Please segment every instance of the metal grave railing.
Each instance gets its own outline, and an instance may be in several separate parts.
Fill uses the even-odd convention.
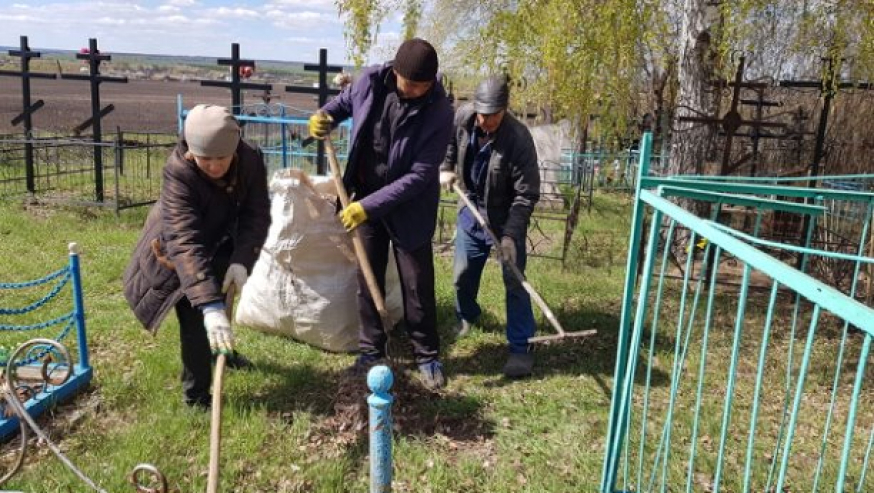
[[[871,339],[874,334],[874,310],[858,300],[865,270],[874,260],[864,255],[870,239],[873,193],[857,190],[822,189],[688,177],[649,177],[648,162],[651,134],[643,142],[619,332],[613,393],[600,492],[729,492],[874,491],[870,460],[874,438],[874,393],[871,388]],[[856,204],[863,211],[850,229],[857,243],[850,253],[812,244],[816,224],[826,222],[835,209],[830,202]],[[768,218],[776,214],[797,216],[809,234],[801,244],[783,243],[762,235]],[[814,259],[839,259],[852,265],[850,280],[837,287],[806,273]],[[751,215],[747,231],[719,221],[723,207],[743,208]]]
[[[269,173],[286,168],[302,169],[311,175],[317,174],[317,153],[315,145],[304,147],[303,143],[309,135],[308,120],[313,112],[278,103],[266,104],[259,104],[244,105],[235,117],[243,126],[243,137],[246,141],[259,147],[262,152]],[[348,119],[338,126],[334,134],[334,144],[341,162],[347,158],[349,137],[353,120]],[[188,111],[184,108],[181,96],[177,98],[177,117],[179,132],[183,127],[183,123]]]
[[[4,304],[14,302],[16,306],[0,306],[0,365],[3,370],[3,380],[11,383],[8,393],[13,389],[29,414],[35,417],[86,387],[92,378],[86,335],[84,307],[78,254],[76,244],[71,242],[69,249],[69,264],[39,279],[22,282],[0,282],[0,299]],[[20,426],[19,420],[6,401],[0,402],[0,439],[16,432]],[[73,361],[69,347],[79,354],[77,361]]]

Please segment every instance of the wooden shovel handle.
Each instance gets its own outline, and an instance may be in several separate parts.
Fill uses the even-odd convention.
[[[381,319],[386,333],[391,332],[392,326],[382,293],[378,285],[361,239],[359,231],[355,229],[351,234],[353,246],[358,263],[366,282],[367,286]],[[324,139],[325,148],[328,158],[332,175],[342,207],[346,208],[350,203],[349,197],[343,183],[340,168],[330,136]]]

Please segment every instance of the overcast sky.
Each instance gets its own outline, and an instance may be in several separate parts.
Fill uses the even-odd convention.
[[[100,51],[226,57],[230,56],[230,43],[239,42],[242,58],[313,62],[317,61],[319,48],[328,48],[329,63],[348,63],[342,21],[332,0],[275,0],[264,2],[241,0],[94,0],[38,1],[0,0],[0,46],[18,46],[21,34],[28,36],[31,49],[44,48],[76,50],[88,46],[88,38],[97,38]],[[379,61],[396,46],[400,27],[397,17],[386,21],[381,28],[379,42],[382,47],[372,54],[373,62]]]

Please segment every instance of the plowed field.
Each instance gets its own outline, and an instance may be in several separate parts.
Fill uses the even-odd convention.
[[[182,95],[184,105],[189,108],[198,103],[231,105],[231,94],[229,89],[213,87],[203,87],[197,82],[132,80],[127,83],[105,82],[101,84],[101,108],[113,103],[115,110],[102,119],[104,133],[114,132],[117,127],[126,132],[147,132],[176,133],[176,121],[177,95]],[[82,80],[31,79],[31,102],[42,99],[46,105],[33,114],[33,125],[36,130],[66,135],[71,134],[73,129],[91,116],[90,83]],[[10,121],[22,111],[22,98],[21,79],[4,76],[0,78],[0,134],[12,133],[21,131],[21,125],[13,127]],[[314,96],[286,93],[284,84],[276,84],[272,92],[280,97],[272,101],[307,110],[316,110],[317,103]],[[261,102],[262,91],[244,91],[244,102]]]

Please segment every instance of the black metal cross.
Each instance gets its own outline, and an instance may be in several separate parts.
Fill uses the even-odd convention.
[[[742,88],[761,89],[767,87],[767,84],[759,82],[744,82],[743,77],[745,61],[745,57],[740,57],[738,68],[733,82],[727,84],[733,88],[733,95],[729,111],[722,118],[710,117],[680,117],[679,121],[685,121],[712,124],[719,123],[725,134],[725,138],[720,175],[726,175],[733,171],[730,161],[730,155],[734,136],[738,135],[737,131],[742,126],[748,126],[756,130],[767,127],[778,128],[784,128],[785,124],[773,122],[766,122],[759,120],[744,120],[737,109],[740,102],[740,93]],[[725,81],[716,81],[714,85],[723,85]]]
[[[0,76],[13,76],[20,77],[22,82],[22,94],[23,108],[21,113],[10,121],[13,126],[24,123],[25,145],[25,172],[26,186],[29,193],[35,193],[35,176],[32,137],[32,114],[45,105],[44,101],[40,99],[31,104],[31,91],[30,78],[37,78],[56,79],[56,74],[30,72],[30,58],[40,58],[42,53],[29,50],[27,36],[20,36],[20,50],[8,50],[10,56],[20,57],[20,72],[0,70]]]
[[[231,89],[232,103],[232,111],[234,115],[239,115],[242,110],[242,89],[251,89],[268,91],[273,89],[271,84],[241,82],[240,69],[243,67],[255,67],[255,60],[250,60],[240,59],[240,49],[238,43],[231,43],[231,58],[217,59],[218,65],[228,65],[231,69],[231,79],[229,82],[223,81],[213,81],[207,80],[201,81],[201,86],[222,87],[227,87]]]
[[[749,134],[745,135],[751,138],[752,142],[752,151],[741,158],[733,164],[733,170],[735,170],[748,161],[751,161],[749,176],[756,176],[759,154],[760,143],[762,139],[771,138],[782,138],[782,136],[775,135],[764,131],[761,125],[752,125]],[[764,108],[779,107],[783,104],[775,101],[768,101],[764,99],[765,88],[755,88],[756,99],[741,99],[740,104],[755,107],[755,122],[763,122],[764,118]],[[780,125],[785,128],[785,124]],[[740,136],[745,134],[735,134]]]
[[[832,101],[836,95],[837,90],[844,88],[856,88],[866,90],[874,90],[874,83],[863,83],[857,84],[845,81],[839,81],[835,70],[833,58],[823,58],[826,65],[825,72],[822,79],[818,81],[780,81],[780,87],[805,88],[816,88],[821,90],[823,102],[817,128],[813,160],[809,176],[815,177],[819,176],[821,164],[825,154],[825,141],[829,115]],[[799,240],[799,244],[808,234],[813,224],[809,216],[805,216],[803,228]],[[814,189],[818,184],[816,180],[810,180],[809,186]],[[798,263],[799,267],[803,257],[799,257]]]
[[[811,172],[811,176],[815,177],[819,175],[821,164],[825,154],[825,140],[829,114],[831,109],[831,104],[838,89],[853,88],[868,90],[874,90],[874,83],[855,83],[844,81],[834,81],[836,75],[833,58],[823,59],[826,64],[824,77],[818,81],[798,81],[784,80],[779,83],[780,87],[801,88],[814,88],[822,90],[823,103],[818,124]],[[811,181],[812,185],[816,181]]]
[[[90,125],[92,127],[94,150],[95,198],[97,202],[102,203],[104,199],[102,152],[100,145],[102,141],[102,132],[101,119],[114,110],[114,105],[110,104],[102,109],[100,105],[100,83],[107,82],[128,83],[127,77],[113,77],[101,75],[100,66],[101,62],[111,60],[111,56],[99,54],[96,38],[90,38],[88,53],[77,53],[76,58],[82,60],[87,60],[89,67],[89,75],[75,74],[61,74],[61,79],[84,80],[90,81],[91,107],[91,117],[74,128],[74,133],[78,134]]]
[[[305,64],[303,70],[310,71],[317,71],[319,75],[318,80],[318,87],[286,86],[286,92],[318,95],[318,107],[321,108],[326,104],[329,96],[339,94],[339,90],[329,88],[327,79],[328,73],[333,73],[342,72],[343,67],[334,65],[328,65],[327,60],[327,49],[321,48],[319,54],[319,65]],[[318,141],[317,156],[317,174],[325,174],[326,168],[324,157],[324,145],[322,141]]]

